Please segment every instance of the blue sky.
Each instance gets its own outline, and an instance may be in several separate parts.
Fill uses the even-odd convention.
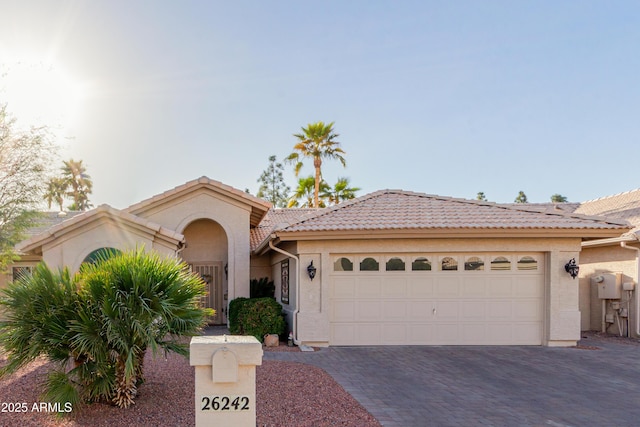
[[[289,154],[299,128],[313,121],[333,121],[348,159],[346,170],[337,163],[324,165],[324,176],[330,183],[345,175],[365,193],[390,188],[472,199],[481,190],[494,202],[512,202],[521,189],[532,202],[544,202],[557,192],[576,202],[639,188],[637,175],[640,128],[640,3],[633,1],[446,1],[315,1],[21,1],[5,0],[0,8],[0,75],[0,97],[23,125],[39,120],[55,128],[61,147],[61,158],[83,159],[94,181],[93,203],[121,208],[203,175],[256,193],[257,179],[273,153],[280,159]],[[66,88],[21,107],[18,84],[11,83],[26,67],[34,68],[50,80],[54,72],[65,76],[54,85]],[[54,105],[51,110],[30,118],[35,106]],[[290,186],[296,183],[291,166],[285,173]],[[301,172],[311,175],[311,162]]]

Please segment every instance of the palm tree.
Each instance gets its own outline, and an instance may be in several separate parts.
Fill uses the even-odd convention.
[[[336,183],[333,188],[329,188],[324,192],[322,193],[322,197],[327,199],[329,203],[334,205],[346,200],[350,200],[356,197],[356,192],[362,190],[357,187],[349,187],[349,178],[345,177],[340,177]]]
[[[290,163],[295,163],[294,171],[296,178],[303,165],[302,158],[312,158],[315,169],[313,207],[320,207],[319,195],[322,178],[321,168],[322,164],[322,159],[337,159],[346,167],[346,162],[343,156],[346,153],[340,148],[340,144],[336,139],[340,135],[333,132],[333,128],[334,122],[327,124],[321,121],[309,124],[305,127],[301,128],[302,133],[293,135],[299,140],[293,147],[294,151],[284,160]]]
[[[315,180],[313,176],[307,176],[309,177],[299,179],[298,186],[289,200],[287,207],[289,208],[294,207],[310,208],[315,206],[314,195]],[[323,194],[327,192],[330,188],[325,181],[320,181],[320,189]],[[317,207],[324,208],[326,205],[324,198],[318,198]],[[304,200],[304,204],[300,205],[300,200]]]
[[[49,211],[54,201],[59,206],[61,213],[63,210],[64,196],[66,195],[67,189],[68,184],[66,180],[62,178],[51,178],[48,182],[47,187],[47,191],[45,194],[45,199],[48,204]]]
[[[3,309],[4,320],[0,324],[0,347],[5,351],[8,361],[0,370],[0,377],[14,372],[43,354],[58,365],[45,382],[45,397],[48,401],[63,403],[109,401],[120,407],[130,407],[137,394],[137,389],[143,382],[143,360],[148,347],[156,355],[159,350],[188,355],[188,345],[180,336],[192,336],[200,332],[212,310],[201,308],[199,300],[206,294],[205,285],[199,277],[189,272],[186,265],[173,258],[162,258],[158,255],[137,250],[130,252],[101,257],[95,264],[83,264],[79,274],[71,276],[68,270],[53,272],[43,263],[39,264],[32,274],[24,276],[0,292],[0,305]],[[71,357],[75,363],[71,370],[67,370],[67,363]]]
[[[92,181],[90,176],[86,173],[86,169],[82,163],[82,160],[78,161],[71,160],[63,162],[64,166],[62,167],[63,177],[70,191],[66,194],[74,200],[73,204],[69,208],[72,210],[77,210],[84,211],[91,207],[88,197],[92,190]]]

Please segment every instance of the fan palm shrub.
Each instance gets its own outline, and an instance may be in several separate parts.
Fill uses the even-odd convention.
[[[137,250],[101,259],[94,264],[84,264],[77,275],[71,278],[67,270],[54,274],[43,263],[35,269],[33,274],[9,286],[0,301],[8,315],[8,319],[0,323],[0,343],[8,354],[9,364],[0,373],[13,372],[40,355],[44,355],[60,363],[45,384],[45,396],[51,402],[108,401],[120,407],[127,407],[134,403],[138,388],[144,381],[143,363],[146,352],[150,348],[155,356],[159,351],[188,355],[188,345],[182,337],[195,335],[201,330],[212,310],[200,307],[199,300],[207,292],[201,278],[187,271],[186,265],[175,260]],[[67,366],[68,359],[73,360],[73,366]]]

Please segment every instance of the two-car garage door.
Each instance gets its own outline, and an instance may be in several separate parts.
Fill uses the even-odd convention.
[[[334,254],[330,286],[330,345],[538,345],[542,344],[545,271],[543,253],[510,253],[446,254]]]

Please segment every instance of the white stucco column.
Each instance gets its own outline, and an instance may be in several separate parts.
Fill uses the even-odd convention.
[[[574,257],[579,265],[579,251],[552,251],[549,256],[549,276],[547,314],[546,312],[547,329],[546,346],[575,346],[580,337],[579,284],[579,280],[571,277],[565,270],[565,264]]]
[[[263,351],[261,343],[253,336],[200,336],[192,338],[190,345],[190,365],[195,367],[195,410],[196,426],[219,426],[252,427],[256,426],[256,366],[262,364]]]

